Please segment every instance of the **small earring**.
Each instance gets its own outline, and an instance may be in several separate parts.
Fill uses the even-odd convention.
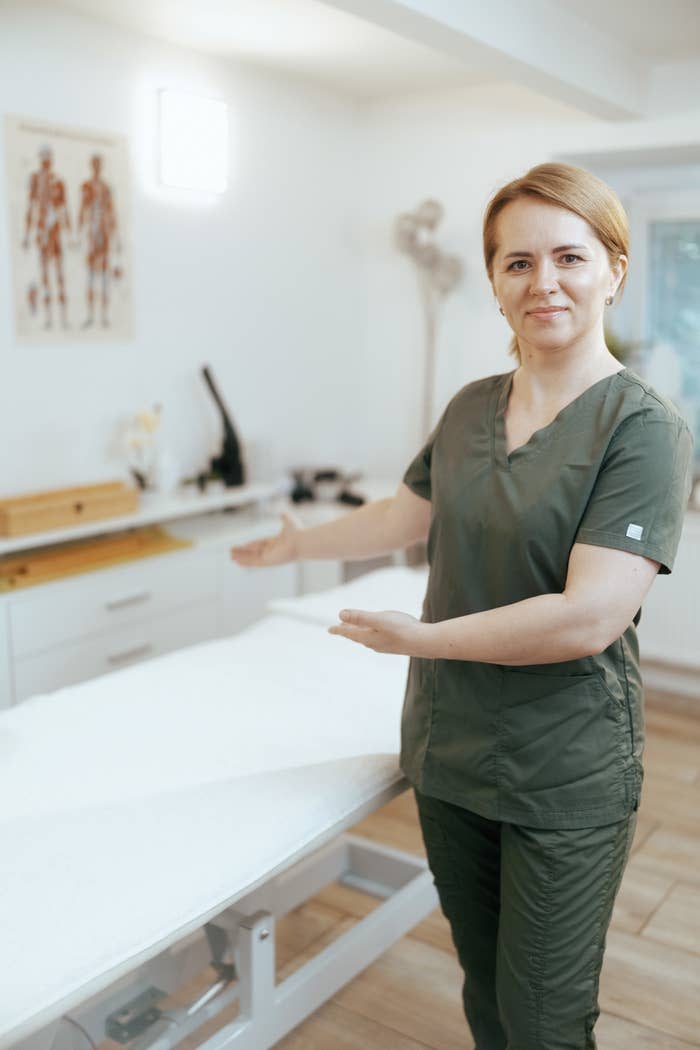
[[[609,295],[605,300],[605,304],[609,306],[613,304],[614,300],[614,296],[613,295]]]
[[[502,307],[499,306],[499,310],[501,314],[501,315],[505,316],[504,311],[502,308]]]

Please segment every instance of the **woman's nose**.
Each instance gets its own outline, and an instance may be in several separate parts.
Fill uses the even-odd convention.
[[[534,264],[531,273],[530,287],[532,294],[540,295],[544,293],[549,292],[557,287],[557,278],[556,271],[551,261],[548,260],[537,264]]]

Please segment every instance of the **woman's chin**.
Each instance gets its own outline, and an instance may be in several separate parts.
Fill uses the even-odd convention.
[[[519,345],[522,351],[550,353],[563,350],[570,346],[574,340],[572,337],[567,338],[563,337],[561,333],[551,333],[547,335],[538,335],[537,339],[518,337]]]

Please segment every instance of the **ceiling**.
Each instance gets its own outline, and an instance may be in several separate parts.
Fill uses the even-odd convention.
[[[654,62],[675,62],[700,58],[700,0],[601,0],[557,0],[557,5],[612,36],[624,40],[628,47],[642,57]]]
[[[397,92],[475,84],[488,79],[439,52],[411,41],[356,16],[332,8],[317,0],[61,0],[62,6],[155,37],[218,56],[236,58],[312,79],[345,93],[366,99]]]
[[[57,0],[63,7],[199,51],[236,59],[306,77],[364,100],[404,91],[465,86],[503,78],[503,70],[488,76],[488,68],[469,59],[471,55],[425,45],[419,33],[400,33],[398,19],[383,19],[387,29],[374,22],[382,22],[380,10],[400,5],[379,0],[346,2],[332,0]],[[538,20],[544,33],[555,20],[574,17],[633,57],[648,63],[700,60],[700,0],[585,0],[531,0],[523,14],[523,37],[538,33]],[[462,0],[451,10],[467,25],[474,10],[473,0]],[[430,0],[404,0],[405,8],[418,7],[430,12]],[[438,13],[445,4],[433,4]],[[573,29],[577,50],[580,39]],[[520,13],[521,2],[511,9]],[[564,30],[563,47],[568,37]]]

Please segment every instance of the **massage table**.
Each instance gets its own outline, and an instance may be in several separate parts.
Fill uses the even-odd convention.
[[[0,715],[0,1048],[79,1050],[108,1036],[136,1050],[166,1050],[237,1000],[239,1015],[200,1044],[208,1050],[266,1050],[432,911],[439,901],[425,860],[353,835],[346,830],[408,787],[397,765],[400,715],[409,658],[376,652],[327,633],[341,607],[401,609],[420,617],[427,571],[398,566],[373,572],[324,593],[273,601],[263,618],[236,635],[193,646],[28,700]],[[337,879],[383,902],[279,985],[275,984],[275,921]],[[157,1004],[209,964],[217,978],[210,989],[187,1007],[162,1011]]]

